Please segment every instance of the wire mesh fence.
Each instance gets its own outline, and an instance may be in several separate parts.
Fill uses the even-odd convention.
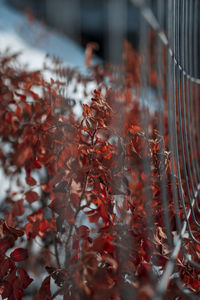
[[[1,131],[3,144],[4,140],[14,149],[20,150],[15,154],[7,153],[2,160],[2,166],[12,179],[22,167],[26,173],[26,184],[14,193],[8,190],[9,200],[4,203],[3,214],[10,204],[12,209],[7,218],[11,224],[24,214],[24,206],[15,205],[17,192],[26,203],[28,224],[21,218],[17,224],[25,228],[29,252],[34,254],[32,239],[39,236],[42,249],[48,250],[51,264],[46,266],[48,285],[48,300],[62,295],[63,299],[106,300],[153,299],[197,299],[200,295],[200,200],[200,131],[199,24],[199,0],[111,0],[102,2],[105,6],[106,36],[103,42],[107,59],[111,62],[104,65],[92,63],[92,51],[98,47],[92,42],[86,49],[86,64],[88,68],[86,75],[63,65],[54,56],[48,69],[48,58],[44,68],[56,76],[48,83],[43,80],[41,72],[27,74],[23,72],[13,78],[8,58],[0,60],[2,69],[1,84],[7,92],[11,81],[12,92],[6,94],[6,101],[16,92],[17,100],[11,102],[10,114],[6,115]],[[130,31],[129,12],[133,10],[138,17],[133,27],[138,30],[134,48],[126,40]],[[71,35],[81,35],[81,18],[77,15],[73,19],[76,24]],[[45,174],[38,176],[38,185],[29,173],[42,166]],[[73,14],[81,14],[81,1],[77,0],[73,2]],[[39,253],[36,265],[41,272],[45,259],[44,254]],[[47,288],[44,280],[44,287],[39,290],[38,299],[42,299]],[[48,14],[54,15],[55,2],[50,1]],[[42,96],[31,90],[34,85],[41,88]],[[1,277],[6,279],[10,271],[10,265]],[[50,289],[50,279],[55,281],[53,294]],[[6,257],[4,262],[13,264],[13,258]],[[89,83],[94,89],[92,95],[87,89]],[[45,14],[46,0],[42,5],[42,14]],[[81,108],[81,114],[77,114],[77,102]],[[38,206],[31,205],[38,200]],[[9,120],[13,121],[9,130]],[[10,0],[11,4],[19,1]],[[41,4],[35,0],[36,6]],[[81,91],[81,97],[76,95]]]
[[[198,45],[199,29],[198,18],[199,14],[198,5],[198,1],[177,0],[163,1],[136,1],[132,0],[132,4],[138,6],[140,11],[141,16],[140,51],[142,58],[142,68],[141,72],[142,76],[141,84],[144,91],[150,84],[150,80],[149,76],[152,66],[152,58],[150,52],[150,43],[148,37],[153,30],[155,36],[154,41],[155,46],[154,59],[156,78],[156,82],[154,87],[159,100],[158,111],[158,118],[157,129],[163,137],[166,134],[163,113],[166,112],[167,116],[167,125],[169,137],[169,148],[171,159],[171,163],[170,174],[171,178],[174,213],[176,221],[176,232],[173,232],[170,222],[170,216],[172,212],[169,211],[170,200],[169,199],[169,192],[166,187],[166,175],[160,179],[162,199],[164,230],[167,236],[167,243],[169,248],[170,256],[169,260],[166,264],[164,269],[155,286],[155,294],[152,299],[162,299],[165,295],[169,283],[172,277],[177,277],[178,284],[182,287],[183,292],[187,295],[187,290],[183,288],[182,278],[177,267],[180,261],[180,252],[186,262],[197,270],[200,266],[198,262],[198,258],[191,253],[191,248],[187,245],[192,244],[194,248],[199,246],[198,234],[195,233],[195,228],[199,227],[198,217],[199,211],[199,192],[200,188],[199,179],[199,99],[198,56]],[[149,216],[150,227],[155,229],[156,224],[154,220]],[[145,162],[144,168],[151,168],[150,162]],[[145,128],[148,128],[148,120],[145,116]],[[162,157],[163,148],[161,146],[160,153]],[[146,198],[151,199],[151,195],[149,193]],[[144,96],[148,99],[148,93]]]

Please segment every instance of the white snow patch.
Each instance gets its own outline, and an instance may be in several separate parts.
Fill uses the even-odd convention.
[[[20,62],[28,64],[30,69],[34,70],[42,67],[46,53],[57,57],[69,65],[75,67],[85,70],[84,61],[84,50],[69,38],[59,33],[54,32],[44,25],[43,25],[37,21],[30,23],[25,15],[14,10],[9,6],[7,6],[4,0],[0,0],[0,51],[5,51],[8,47],[14,52],[22,51],[23,53],[20,58]]]

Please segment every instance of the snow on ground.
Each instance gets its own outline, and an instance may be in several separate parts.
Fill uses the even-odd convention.
[[[21,63],[28,63],[30,68],[33,69],[41,68],[45,57],[46,53],[58,57],[67,64],[84,70],[84,49],[79,46],[67,37],[61,34],[52,31],[47,27],[38,22],[30,22],[27,16],[13,9],[7,5],[5,0],[0,0],[0,51],[5,51],[7,47],[14,51],[22,51],[23,53],[20,58]]]

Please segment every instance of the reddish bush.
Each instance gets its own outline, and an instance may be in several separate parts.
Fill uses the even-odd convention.
[[[161,181],[164,176],[169,199],[169,212],[172,231],[176,230],[172,200],[167,128],[165,128],[166,137],[162,137],[156,129],[157,115],[149,112],[147,108],[140,106],[139,99],[140,78],[139,73],[140,57],[126,43],[122,66],[117,67],[109,66],[91,66],[91,48],[88,52],[87,64],[90,69],[86,77],[73,70],[62,68],[56,60],[52,69],[61,79],[46,82],[41,71],[29,72],[12,67],[17,56],[0,55],[0,113],[1,123],[0,127],[1,147],[0,157],[3,170],[12,183],[16,179],[16,188],[9,189],[1,204],[0,247],[1,268],[0,272],[1,286],[0,291],[3,299],[20,299],[26,294],[37,299],[52,299],[59,295],[63,295],[63,299],[135,299],[148,299],[153,295],[155,279],[159,277],[153,266],[159,266],[163,270],[170,254],[163,219],[163,208],[161,198]],[[93,92],[89,103],[83,104],[83,113],[80,119],[73,112],[73,99],[63,96],[59,91],[75,79],[84,86],[83,99],[87,93],[87,84],[94,81],[97,87]],[[187,285],[196,291],[198,273],[188,283],[184,258],[180,256],[179,265],[183,279]],[[33,281],[43,277],[42,285],[37,291]],[[148,127],[144,128],[145,121],[141,110],[146,110],[146,116],[149,120]],[[170,283],[168,294],[174,289],[178,296],[182,293]],[[25,170],[25,182],[21,180]],[[150,168],[144,166],[148,161]],[[155,221],[150,222],[152,215]],[[38,171],[39,177],[34,176]],[[35,88],[39,88],[38,94]]]

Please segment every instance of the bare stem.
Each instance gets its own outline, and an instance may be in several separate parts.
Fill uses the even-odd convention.
[[[69,229],[68,237],[66,242],[65,245],[65,251],[66,255],[65,260],[65,267],[67,267],[68,259],[67,254],[68,250],[68,246],[71,236],[73,229],[75,225],[75,221],[81,209],[81,202],[84,196],[87,184],[88,174],[89,176],[89,171],[88,171],[85,178],[83,187],[82,192],[79,199],[78,207],[74,215],[74,223],[71,223]]]
[[[54,244],[55,256],[57,264],[57,265],[60,269],[61,267],[58,251],[58,246],[56,238],[56,236],[53,237],[54,241],[53,240]]]

